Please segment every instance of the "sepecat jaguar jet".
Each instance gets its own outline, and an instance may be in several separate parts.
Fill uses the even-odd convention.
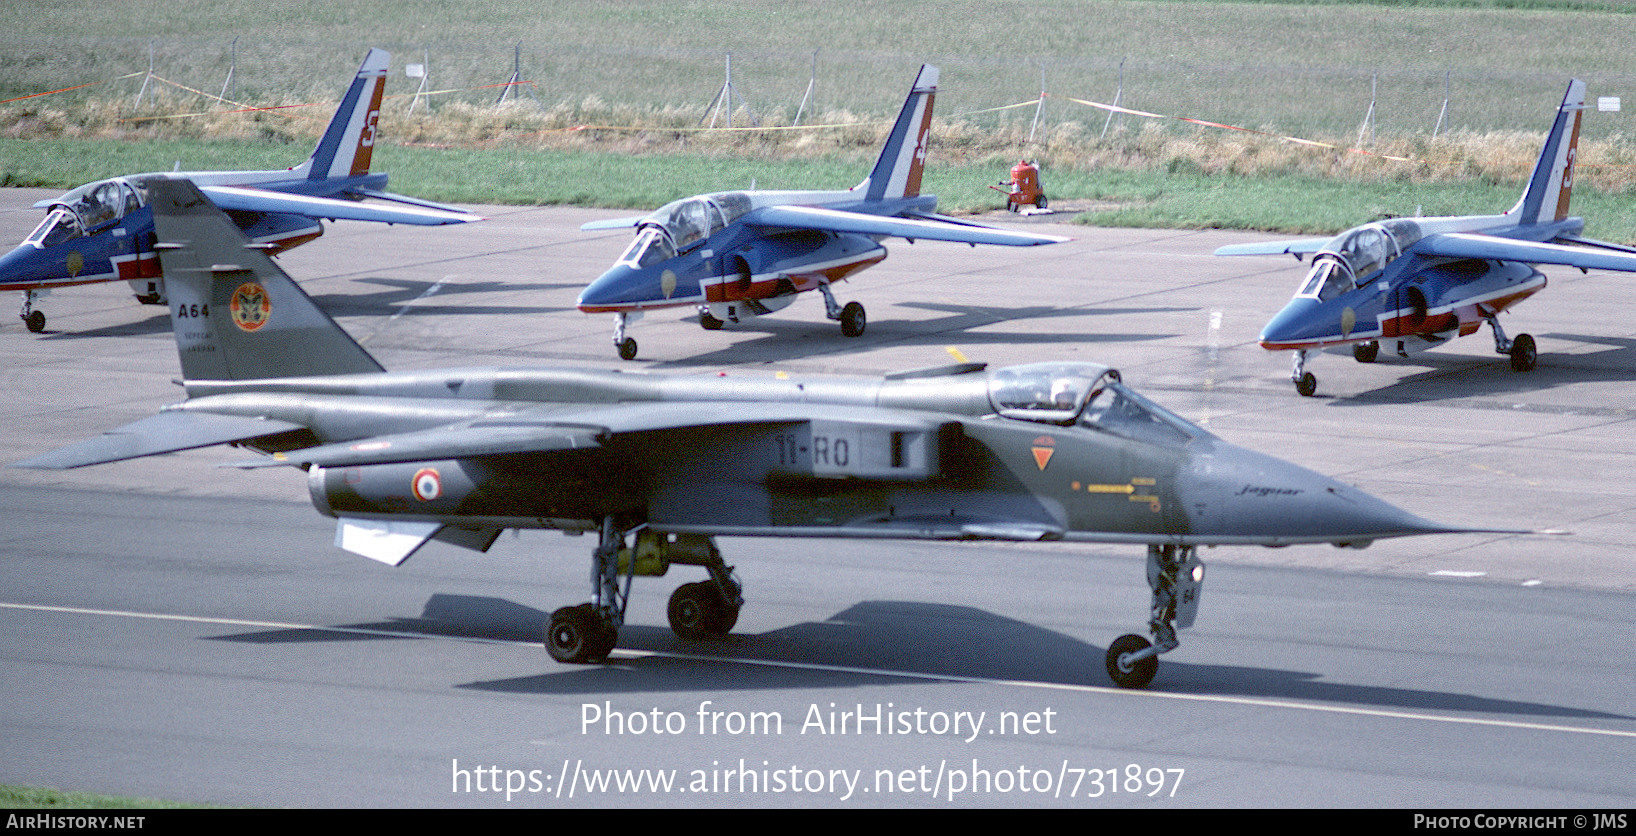
[[[1585,97],[1584,82],[1571,80],[1523,195],[1512,209],[1500,215],[1395,219],[1362,225],[1330,238],[1224,246],[1215,255],[1314,255],[1311,267],[1292,300],[1263,329],[1259,343],[1269,350],[1295,350],[1292,378],[1300,395],[1314,395],[1318,380],[1304,368],[1310,351],[1350,345],[1358,362],[1373,362],[1382,350],[1404,357],[1475,332],[1486,322],[1492,329],[1496,353],[1508,355],[1514,371],[1529,371],[1536,365],[1536,342],[1528,333],[1509,338],[1498,322],[1498,315],[1547,286],[1547,279],[1533,264],[1567,265],[1582,269],[1636,271],[1636,249],[1581,237],[1585,220],[1568,215],[1577,145]]]
[[[616,313],[613,341],[622,359],[634,359],[638,343],[626,335],[626,326],[653,308],[696,307],[703,328],[713,330],[785,308],[802,292],[818,290],[824,297],[828,319],[839,320],[844,336],[860,336],[866,328],[866,314],[861,302],[838,303],[830,285],[883,260],[888,252],[879,242],[885,237],[1021,246],[1059,243],[1065,238],[997,229],[936,214],[936,196],[919,194],[938,76],[938,68],[923,65],[870,175],[855,187],[840,191],[743,191],[699,195],[669,203],[649,215],[586,223],[583,231],[636,227],[636,237],[614,265],[582,291],[577,307],[586,313]]]
[[[227,443],[272,455],[243,464],[301,467],[318,511],[339,518],[336,545],[395,567],[432,539],[484,552],[507,527],[595,534],[589,603],[555,610],[544,630],[544,645],[559,662],[601,662],[615,649],[634,575],[662,575],[671,564],[703,567],[709,578],[680,586],[669,599],[669,624],[683,638],[705,640],[727,636],[738,618],[745,590],[716,547],[715,536],[1083,541],[1147,547],[1152,639],[1131,633],[1112,642],[1104,661],[1119,685],[1143,688],[1155,675],[1158,654],[1177,648],[1176,630],[1192,624],[1204,580],[1200,546],[1324,543],[1360,548],[1379,538],[1466,531],[1421,519],[1352,487],[1281,460],[1233,446],[1137,394],[1109,367],[1088,363],[1043,363],[990,370],[975,364],[872,378],[709,377],[564,368],[385,371],[190,183],[160,180],[151,189],[186,399],[146,419],[17,465],[38,468],[70,468]]]
[[[234,220],[256,244],[275,254],[319,237],[324,232],[320,219],[343,219],[423,225],[449,224],[480,220],[479,216],[458,209],[383,191],[388,175],[369,171],[390,53],[373,48],[364,60],[309,160],[288,170],[253,171],[163,172],[122,176],[85,184],[59,197],[37,203],[48,215],[22,244],[0,258],[0,291],[23,291],[24,297],[20,315],[30,332],[43,332],[47,318],[33,303],[56,288],[122,280],[129,282],[140,303],[162,304],[165,297],[148,194],[153,180],[185,177],[200,186],[218,206],[233,213]],[[395,206],[360,202],[365,197],[395,202]]]

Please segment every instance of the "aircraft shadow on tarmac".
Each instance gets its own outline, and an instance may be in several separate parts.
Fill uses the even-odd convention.
[[[552,313],[578,310],[572,306],[532,306],[504,305],[482,306],[446,306],[428,303],[446,297],[477,293],[542,294],[548,291],[580,288],[580,283],[519,283],[500,281],[448,282],[439,284],[435,293],[427,294],[435,285],[430,282],[372,277],[353,279],[352,283],[382,286],[388,289],[366,294],[337,293],[312,296],[313,300],[331,317],[392,316],[404,311],[404,304],[425,298],[424,302],[412,306],[411,310],[418,315],[494,315]]]
[[[981,331],[973,330],[1018,321],[1052,318],[1092,316],[1117,316],[1197,310],[1192,308],[1061,308],[1046,306],[1011,308],[930,303],[900,303],[896,306],[950,313],[948,317],[924,321],[888,319],[872,323],[863,338],[864,344],[882,339],[898,346],[931,346],[940,348],[955,341],[963,346],[997,344],[1133,343],[1169,339],[1178,335],[1150,333],[1124,333],[1090,334],[1080,331]],[[745,323],[726,325],[722,333],[762,333],[764,337],[738,342],[709,353],[655,363],[659,367],[783,361],[848,350],[860,344],[856,341],[837,338],[835,324],[827,321],[773,320],[758,318]],[[690,314],[682,319],[691,323],[697,318]]]
[[[1105,649],[1060,633],[970,607],[905,601],[864,601],[820,622],[802,623],[760,634],[736,633],[719,642],[681,641],[666,627],[627,624],[621,631],[621,649],[696,657],[654,656],[615,658],[607,665],[558,665],[540,651],[541,675],[455,685],[475,691],[529,694],[608,694],[711,690],[744,691],[934,682],[938,676],[1077,685],[1108,685],[1101,667]],[[1362,685],[1323,680],[1324,674],[1268,668],[1191,663],[1168,657],[1152,688],[1168,693],[1247,697],[1393,709],[1583,719],[1630,720],[1636,718],[1578,708],[1430,690]],[[538,642],[547,613],[503,598],[442,594],[431,596],[420,616],[324,628],[273,630],[213,637],[218,640],[253,644],[393,640],[416,636]]]
[[[466,283],[451,282],[441,285],[434,294],[426,295],[434,284],[429,282],[378,278],[355,279],[354,282],[381,285],[390,288],[366,294],[332,293],[312,297],[314,301],[332,317],[393,316],[403,312],[406,304],[426,297],[425,301],[408,308],[416,314],[425,316],[490,315],[556,313],[577,310],[572,306],[528,306],[506,305],[478,306],[428,304],[431,300],[471,293],[532,293],[579,288],[580,283],[519,283],[495,281],[482,281]],[[162,306],[143,306],[155,313],[142,319],[105,327],[82,330],[47,330],[41,337],[49,340],[144,336],[170,333],[171,325],[168,307]]]
[[[1586,354],[1553,354],[1542,348],[1536,369],[1525,373],[1513,372],[1503,359],[1425,355],[1406,361],[1404,365],[1431,366],[1429,370],[1404,377],[1384,387],[1351,395],[1328,396],[1335,406],[1366,406],[1383,403],[1417,403],[1489,396],[1505,397],[1578,384],[1613,381],[1628,381],[1636,369],[1636,339],[1553,333],[1541,336],[1555,340],[1613,346],[1610,350]],[[1324,399],[1325,393],[1321,391],[1314,397]],[[1382,365],[1395,361],[1383,358]]]

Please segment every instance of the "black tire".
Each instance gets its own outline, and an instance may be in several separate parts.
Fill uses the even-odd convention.
[[[1511,367],[1514,371],[1521,372],[1534,370],[1537,360],[1537,349],[1534,338],[1527,334],[1520,334],[1514,339],[1509,353]]]
[[[34,333],[39,333],[44,330],[46,322],[46,318],[43,312],[35,310],[23,318],[27,330]]]
[[[1355,344],[1352,349],[1355,360],[1361,363],[1374,363],[1378,357],[1380,345],[1376,340],[1367,342]]]
[[[699,323],[703,329],[712,331],[722,329],[724,325],[723,321],[715,317],[708,312],[701,312],[699,316]]]
[[[627,338],[620,342],[617,347],[619,356],[624,360],[633,360],[637,355],[638,349],[638,345],[634,338]]]
[[[667,613],[673,632],[680,638],[691,640],[706,640],[723,638],[728,635],[736,624],[740,609],[738,605],[724,600],[714,582],[707,581],[681,585],[675,590],[669,601]]]
[[[135,297],[139,304],[146,305],[158,305],[163,304],[163,301],[158,293],[150,294],[137,294]]]
[[[1109,647],[1105,658],[1107,671],[1113,682],[1120,687],[1133,689],[1144,688],[1151,683],[1157,671],[1158,661],[1156,656],[1146,658],[1132,666],[1128,671],[1121,669],[1118,659],[1124,654],[1142,650],[1152,646],[1145,637],[1133,634],[1127,634],[1116,639]]]
[[[1317,382],[1315,377],[1312,373],[1306,372],[1296,383],[1296,388],[1299,394],[1304,397],[1311,397],[1316,393],[1317,387]]]
[[[1036,205],[1037,209],[1044,210],[1048,208],[1048,201],[1046,196],[1042,193],[1038,197]]]
[[[544,643],[552,658],[563,663],[579,664],[603,661],[617,644],[617,629],[603,619],[589,603],[556,610],[547,625],[544,636]]]
[[[849,302],[843,307],[840,317],[841,329],[844,336],[851,337],[856,337],[863,334],[867,325],[867,319],[864,307],[859,302]]]

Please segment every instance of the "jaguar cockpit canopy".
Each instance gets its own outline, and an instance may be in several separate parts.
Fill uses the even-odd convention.
[[[1001,417],[1064,425],[1075,425],[1149,442],[1180,443],[1204,435],[1204,431],[1124,386],[1117,371],[1101,365],[1084,363],[1044,363],[1003,368],[993,371],[989,383],[990,403]]]

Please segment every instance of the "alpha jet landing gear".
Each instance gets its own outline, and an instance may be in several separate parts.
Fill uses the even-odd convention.
[[[619,356],[624,360],[632,360],[637,356],[638,348],[637,340],[627,337],[625,333],[627,324],[632,324],[642,318],[643,312],[638,311],[633,313],[622,312],[616,313],[613,341]]]
[[[619,528],[611,517],[603,521],[599,544],[593,553],[591,602],[555,610],[544,632],[544,643],[552,658],[564,663],[591,663],[604,661],[616,645],[635,575],[664,575],[671,563],[704,566],[711,576],[707,581],[682,585],[672,596],[669,606],[670,627],[683,639],[708,639],[725,637],[736,623],[742,603],[741,586],[708,535],[666,534],[639,526],[633,549],[625,546],[627,531]]]
[[[1147,575],[1152,594],[1151,616],[1149,626],[1154,641],[1135,634],[1123,635],[1110,644],[1105,659],[1106,670],[1116,685],[1127,688],[1144,688],[1151,682],[1157,671],[1159,655],[1180,646],[1175,631],[1190,627],[1196,617],[1204,575],[1204,566],[1198,558],[1194,546],[1150,545],[1148,549]]]
[[[28,330],[34,333],[39,333],[43,331],[46,323],[46,318],[43,312],[32,309],[37,293],[36,291],[25,291],[21,310],[19,315]]]
[[[820,283],[818,288],[824,297],[827,317],[840,322],[843,335],[849,337],[857,337],[864,333],[867,323],[865,308],[857,301],[848,302],[843,308],[836,300],[829,283],[826,279]]]
[[[1515,371],[1524,372],[1534,370],[1537,360],[1537,350],[1534,338],[1528,334],[1520,334],[1514,339],[1507,338],[1495,315],[1486,318],[1492,329],[1497,353],[1509,355],[1511,368]]]
[[[1307,350],[1300,349],[1295,351],[1291,377],[1299,394],[1305,397],[1309,397],[1315,394],[1317,386],[1317,379],[1312,373],[1304,371],[1304,365],[1307,358]]]

